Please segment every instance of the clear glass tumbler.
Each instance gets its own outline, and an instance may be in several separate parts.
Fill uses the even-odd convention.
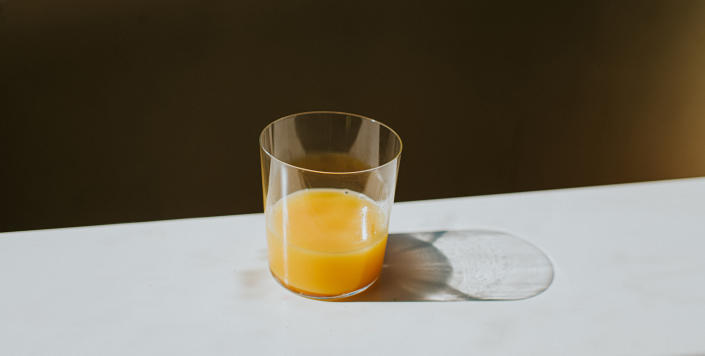
[[[275,279],[287,289],[310,298],[327,299],[346,297],[363,291],[376,281],[382,268],[387,238],[389,218],[393,201],[402,143],[400,137],[388,126],[363,116],[348,113],[316,111],[289,115],[273,122],[264,128],[260,136],[260,148],[264,205],[270,270]]]

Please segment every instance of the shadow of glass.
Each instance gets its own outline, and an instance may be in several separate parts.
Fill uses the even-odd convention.
[[[518,300],[532,297],[541,293],[549,287],[553,279],[553,267],[549,258],[537,247],[515,236],[501,232],[486,230],[464,230],[462,231],[443,231],[391,234],[388,240],[384,266],[377,282],[367,290],[355,296],[340,300],[342,302],[352,302],[371,301],[379,302],[402,301],[460,301],[483,300]]]

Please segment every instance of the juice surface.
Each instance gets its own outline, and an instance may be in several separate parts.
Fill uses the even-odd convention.
[[[276,278],[288,288],[312,296],[337,296],[355,291],[372,283],[378,276],[382,266],[387,237],[387,220],[385,214],[373,201],[358,193],[346,190],[334,189],[309,189],[293,193],[280,200],[267,213],[267,233],[270,269]]]

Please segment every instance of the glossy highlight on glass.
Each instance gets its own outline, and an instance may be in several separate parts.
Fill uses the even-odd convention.
[[[360,115],[338,112],[317,111],[290,115],[269,124],[260,134],[260,147],[263,195],[270,271],[276,280],[289,290],[310,298],[327,299],[346,297],[358,293],[373,284],[380,274],[387,240],[389,217],[392,206],[402,144],[398,135],[386,125]]]

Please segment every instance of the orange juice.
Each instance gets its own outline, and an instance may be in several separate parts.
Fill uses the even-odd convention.
[[[377,279],[382,266],[387,238],[387,219],[381,208],[374,202],[360,193],[338,189],[306,189],[286,196],[269,209],[267,215],[267,234],[270,268],[274,276],[283,284],[291,289],[307,295],[320,297],[337,296],[356,291],[369,285]]]

